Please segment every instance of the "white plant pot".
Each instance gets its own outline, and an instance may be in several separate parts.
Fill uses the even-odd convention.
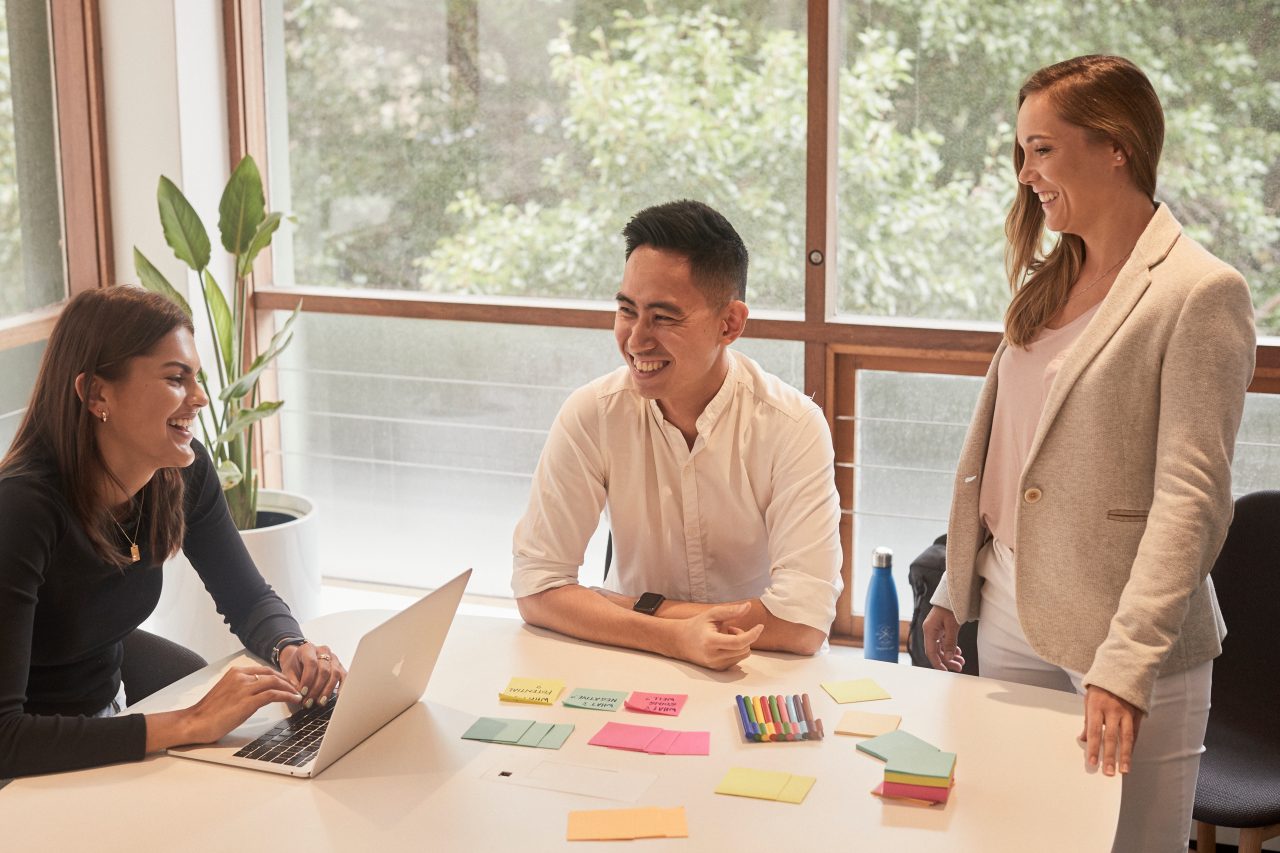
[[[320,615],[321,580],[319,566],[319,532],[316,521],[317,511],[309,499],[292,493],[260,489],[258,509],[295,516],[293,520],[269,527],[240,532],[246,547],[263,578],[287,604],[300,623]],[[184,554],[180,553],[165,564],[162,594],[155,611],[140,627],[188,647],[211,661],[240,650],[241,644],[218,614],[212,599]]]

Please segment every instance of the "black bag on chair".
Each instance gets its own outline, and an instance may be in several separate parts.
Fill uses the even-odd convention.
[[[943,534],[910,564],[908,579],[913,592],[914,604],[907,646],[914,666],[932,667],[924,648],[923,635],[923,623],[932,608],[930,601],[945,570],[947,534]],[[965,662],[962,673],[972,675],[978,675],[978,662],[976,642],[977,622],[968,622],[960,626],[958,644],[962,649]]]

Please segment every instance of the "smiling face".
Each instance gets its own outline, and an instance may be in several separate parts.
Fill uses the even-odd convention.
[[[192,426],[200,409],[210,402],[195,378],[201,366],[192,334],[184,328],[178,328],[164,337],[147,353],[130,359],[117,379],[98,378],[90,397],[90,412],[99,421],[95,425],[99,447],[109,468],[127,487],[141,487],[160,468],[186,467],[194,461]],[[103,423],[100,416],[105,410],[108,417]]]
[[[1045,216],[1045,227],[1056,232],[1086,236],[1113,204],[1117,194],[1131,184],[1125,166],[1125,152],[1111,141],[1100,140],[1083,128],[1063,120],[1045,92],[1036,92],[1027,97],[1019,110],[1017,124],[1017,142],[1025,157],[1017,179],[1036,193]]]
[[[618,346],[635,385],[643,397],[657,400],[665,416],[683,430],[689,429],[722,384],[728,368],[727,346],[740,335],[748,312],[744,303],[734,299],[721,309],[710,304],[693,279],[688,260],[680,254],[641,245],[634,250],[627,261],[617,299],[614,329]]]

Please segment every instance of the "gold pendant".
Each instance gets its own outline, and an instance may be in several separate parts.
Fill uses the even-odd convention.
[[[138,562],[140,559],[140,551],[138,545],[135,543],[131,543],[130,547],[130,551],[132,562]]]

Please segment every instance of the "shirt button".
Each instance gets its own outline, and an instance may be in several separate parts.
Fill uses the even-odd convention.
[[[1028,488],[1024,494],[1024,499],[1028,504],[1033,504],[1039,501],[1042,496],[1042,491],[1038,488]]]

